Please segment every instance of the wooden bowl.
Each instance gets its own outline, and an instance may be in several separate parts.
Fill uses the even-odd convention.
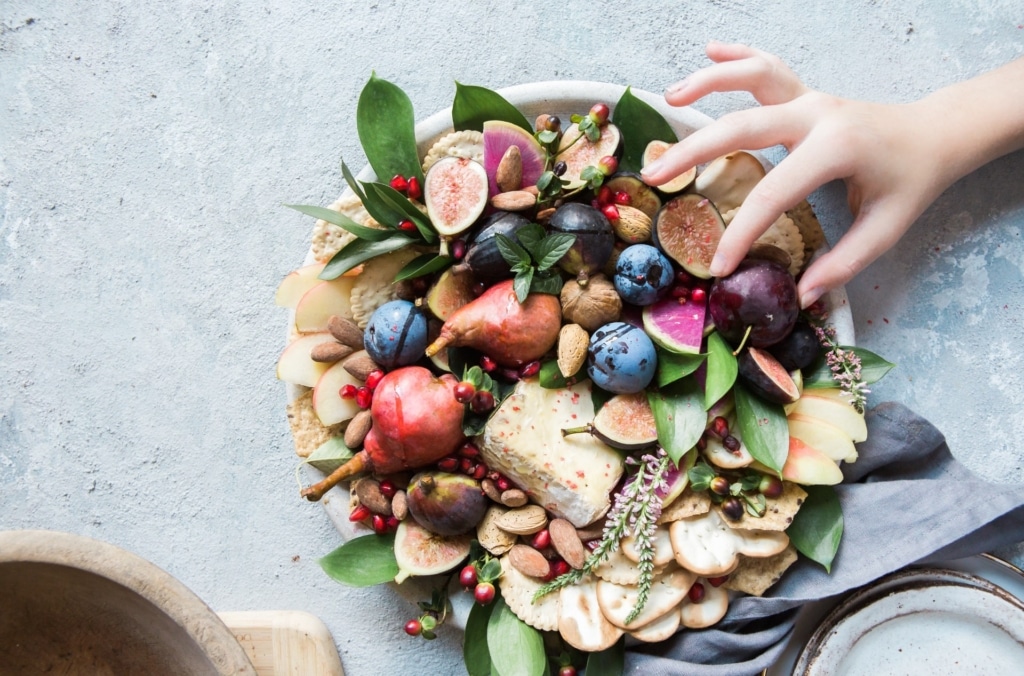
[[[252,674],[256,673],[238,642],[217,615],[184,585],[148,561],[112,545],[68,533],[29,530],[0,532],[0,664],[11,673],[184,675],[189,674]]]

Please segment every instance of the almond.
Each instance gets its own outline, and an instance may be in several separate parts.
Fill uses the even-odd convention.
[[[398,490],[392,498],[391,506],[393,515],[400,521],[404,520],[408,515],[408,507],[407,496],[405,491]]]
[[[509,551],[516,542],[517,536],[497,526],[497,521],[508,512],[507,508],[496,504],[489,507],[483,518],[477,526],[477,539],[482,547],[495,556],[500,556]]]
[[[600,524],[598,525],[592,525],[576,530],[577,535],[583,543],[601,539],[604,532],[604,526]]]
[[[361,446],[366,435],[372,425],[372,417],[369,410],[360,410],[350,421],[344,432],[344,443],[351,449],[357,448]]]
[[[324,363],[332,363],[340,361],[355,351],[350,347],[337,342],[329,341],[314,346],[311,350],[310,357],[313,361]]]
[[[373,361],[365,350],[361,350],[351,354],[342,362],[343,368],[353,376],[359,380],[365,381],[370,372],[380,369],[380,366]]]
[[[500,498],[501,503],[508,507],[515,508],[522,507],[528,502],[528,498],[525,492],[520,489],[512,488],[501,493]]]
[[[512,144],[505,152],[500,161],[496,170],[495,179],[499,192],[505,192],[519,190],[521,186],[522,180],[523,166],[521,152],[518,146]]]
[[[486,477],[481,483],[481,489],[488,498],[494,502],[498,503],[502,503],[502,492],[497,487],[494,481]]]
[[[510,533],[521,535],[530,535],[543,529],[547,524],[547,516],[545,510],[537,505],[529,505],[507,511],[496,520],[498,527]]]
[[[568,520],[557,518],[548,523],[548,529],[553,547],[564,560],[574,569],[582,569],[587,557],[587,552],[574,526]]]
[[[520,189],[523,191],[528,192],[536,197],[539,196],[539,190],[536,185],[530,185],[528,186],[524,186]]]
[[[331,316],[328,322],[328,330],[340,344],[349,346],[354,350],[360,350],[364,348],[363,337],[363,332],[352,320],[338,316]]]
[[[616,205],[620,217],[612,222],[613,229],[618,237],[627,243],[632,244],[646,242],[651,238],[652,230],[652,219],[645,213],[637,208],[626,205]]]
[[[370,479],[364,479],[354,485],[354,490],[358,498],[361,505],[365,505],[372,513],[384,516],[391,516],[393,512],[391,504],[387,497],[381,492],[380,485],[376,480]]]
[[[547,223],[554,214],[557,209],[551,208],[547,208],[539,211],[536,216],[536,220],[541,223]]]
[[[550,564],[540,552],[530,546],[521,544],[516,544],[509,550],[508,555],[510,564],[523,574],[529,577],[540,578],[546,577],[550,571]]]
[[[578,324],[567,324],[560,329],[557,347],[557,366],[564,377],[568,378],[577,374],[586,362],[589,344],[589,336],[586,330]]]
[[[520,190],[514,190],[496,194],[491,199],[491,204],[494,208],[505,211],[513,211],[511,212],[524,211],[533,208],[536,204],[536,197],[528,191]]]

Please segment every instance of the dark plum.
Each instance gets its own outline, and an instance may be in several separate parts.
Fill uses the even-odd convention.
[[[787,371],[802,370],[815,363],[821,352],[821,345],[815,331],[807,322],[798,321],[791,332],[781,341],[771,346],[769,351],[782,365]]]
[[[559,266],[571,274],[576,275],[581,284],[585,284],[590,275],[600,271],[611,256],[615,241],[614,231],[610,222],[597,208],[581,203],[570,202],[558,207],[550,219],[549,224],[552,231],[576,235],[572,248],[559,260]]]
[[[500,233],[515,240],[516,231],[530,223],[529,219],[517,213],[498,211],[487,218],[469,245],[463,261],[451,269],[457,274],[463,271],[471,271],[477,280],[488,285],[513,277],[511,267],[499,251],[495,236]]]
[[[674,272],[671,262],[655,247],[645,244],[636,244],[623,249],[616,262],[616,271],[613,281],[617,291],[626,302],[640,306],[646,306],[655,303],[669,288],[674,280]]]
[[[726,340],[735,346],[742,342],[749,326],[750,332],[746,344],[756,347],[766,347],[777,343],[787,336],[794,326],[799,314],[799,308],[795,280],[785,268],[772,261],[747,259],[741,262],[733,273],[714,282],[708,296],[709,312],[716,329]]]

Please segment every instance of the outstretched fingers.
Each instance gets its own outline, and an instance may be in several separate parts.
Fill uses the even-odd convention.
[[[810,90],[799,79],[778,57],[741,45],[724,45],[720,43],[711,43],[708,47],[708,54],[716,63],[693,73],[667,90],[665,96],[667,103],[678,106],[688,105],[713,92],[748,91],[763,105],[772,105],[789,101]]]

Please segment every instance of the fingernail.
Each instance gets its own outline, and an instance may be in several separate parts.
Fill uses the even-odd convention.
[[[686,78],[670,86],[666,91],[666,96],[674,95],[679,93],[686,89],[689,85],[689,80]]]
[[[716,253],[713,258],[709,268],[709,272],[712,277],[717,277],[724,273],[726,266],[726,261],[724,256]]]
[[[653,176],[657,175],[662,168],[663,164],[662,160],[655,160],[641,169],[641,176],[646,180]]]
[[[800,298],[800,304],[802,309],[806,309],[819,299],[824,294],[824,288],[820,287],[815,287],[805,292]]]

